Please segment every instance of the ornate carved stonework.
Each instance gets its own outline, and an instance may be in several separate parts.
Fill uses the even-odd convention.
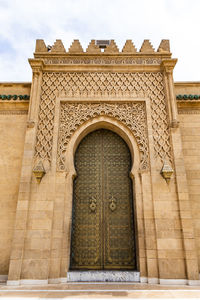
[[[178,113],[181,114],[200,114],[200,109],[178,109]]]
[[[162,61],[162,59],[158,58],[126,58],[122,57],[114,58],[115,57],[110,58],[104,57],[106,58],[101,57],[97,58],[91,58],[87,57],[79,58],[72,58],[68,57],[70,58],[45,58],[44,61],[45,64],[70,64],[68,65],[75,64],[82,64],[80,65],[95,64],[99,65],[107,64],[105,65],[114,64],[118,65],[125,64],[129,64],[134,65],[139,64],[139,65],[143,64],[148,65],[160,65]]]
[[[27,115],[28,114],[28,110],[0,110],[0,115]]]
[[[145,102],[139,103],[97,103],[62,103],[61,106],[60,124],[58,148],[58,153],[57,162],[58,170],[64,170],[65,166],[65,156],[66,148],[71,136],[76,129],[82,124],[86,121],[97,116],[102,116],[104,115],[113,117],[118,120],[125,124],[130,128],[134,135],[138,143],[141,154],[141,169],[146,169],[149,163],[148,158],[149,154],[148,147],[147,134],[146,121],[146,117]]]
[[[139,93],[144,93],[150,100],[154,145],[154,154],[155,158],[160,157],[161,161],[163,161],[167,158],[171,161],[171,154],[168,127],[168,122],[166,108],[166,104],[163,81],[163,76],[161,72],[125,73],[119,73],[115,72],[111,73],[97,72],[68,72],[64,73],[58,72],[45,72],[43,76],[39,117],[35,156],[46,160],[51,161],[51,156],[53,139],[54,117],[55,103],[57,95],[62,92],[67,93],[72,95],[72,102],[73,100],[73,95],[81,95],[87,98],[91,98],[92,95],[96,95],[100,96],[105,95],[119,98],[120,94],[123,99],[123,95]],[[92,114],[91,107],[90,105],[84,107]],[[125,115],[125,123],[129,121]]]

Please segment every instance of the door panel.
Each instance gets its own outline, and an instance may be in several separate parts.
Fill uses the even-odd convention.
[[[136,269],[135,256],[133,217],[132,196],[132,187],[129,175],[131,167],[131,158],[129,149],[123,139],[116,134],[108,130],[102,129],[93,132],[85,137],[80,144],[76,152],[75,159],[75,164],[77,176],[74,182],[74,194],[73,205],[72,228],[71,259],[71,269]]]

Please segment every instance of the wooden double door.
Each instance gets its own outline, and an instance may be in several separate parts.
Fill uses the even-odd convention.
[[[134,226],[133,201],[132,183],[130,178],[131,162],[131,157],[129,149],[124,140],[118,135],[110,130],[100,129],[89,134],[82,140],[77,149],[75,156],[75,165],[77,176],[74,182],[73,208],[72,217],[71,254],[71,260],[70,267],[71,269],[116,270],[136,269],[135,241]]]

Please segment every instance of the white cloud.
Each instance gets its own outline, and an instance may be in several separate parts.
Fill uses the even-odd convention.
[[[0,31],[0,81],[31,81],[31,72],[27,60],[28,57],[32,57],[34,50],[36,38],[41,38],[45,40],[46,44],[53,44],[55,40],[61,38],[67,50],[73,39],[78,38],[85,49],[92,38],[96,39],[98,38],[115,39],[121,49],[126,39],[132,39],[138,49],[139,49],[144,39],[150,39],[154,47],[157,49],[161,39],[170,39],[173,56],[179,58],[174,74],[175,80],[192,80],[196,81],[200,80],[200,61],[199,57],[200,41],[199,36],[200,20],[199,16],[200,6],[200,0],[87,0],[17,0],[0,0],[0,18],[1,22]]]

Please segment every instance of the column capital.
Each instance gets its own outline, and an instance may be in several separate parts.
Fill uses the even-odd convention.
[[[165,59],[167,60],[163,60],[161,64],[161,68],[168,74],[172,74],[174,68],[177,62],[177,59]]]
[[[31,67],[34,75],[38,76],[42,71],[44,67],[44,63],[43,60],[39,59],[30,59],[28,60]]]

